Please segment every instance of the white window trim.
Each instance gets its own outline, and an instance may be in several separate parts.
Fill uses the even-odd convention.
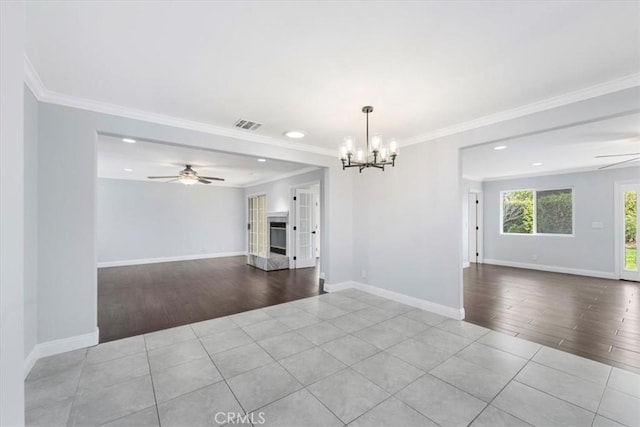
[[[563,187],[541,188],[528,188],[504,190],[500,191],[499,201],[500,223],[500,234],[507,236],[526,236],[575,237],[575,188],[572,186],[561,186]],[[570,234],[550,233],[537,233],[537,192],[542,191],[553,191],[555,190],[571,190],[572,214],[572,225]],[[503,198],[505,193],[515,192],[518,191],[531,191],[533,194],[533,233],[508,233],[504,232],[503,215]]]

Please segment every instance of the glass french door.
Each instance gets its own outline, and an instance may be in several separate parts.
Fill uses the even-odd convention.
[[[267,241],[266,237],[267,229],[266,204],[266,196],[264,195],[255,196],[249,197],[248,202],[248,253],[252,255],[266,256],[267,246]]]
[[[316,261],[314,252],[313,237],[314,226],[313,222],[314,196],[312,190],[296,189],[295,212],[295,268],[301,268],[314,267]]]
[[[618,249],[620,252],[621,271],[620,278],[626,280],[640,281],[640,272],[638,260],[638,242],[639,234],[638,223],[640,218],[638,209],[640,190],[640,184],[628,184],[620,186],[621,211],[623,216],[622,229],[617,231],[624,237],[618,240],[622,243]]]

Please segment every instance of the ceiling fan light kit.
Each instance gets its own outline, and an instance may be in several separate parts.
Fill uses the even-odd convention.
[[[165,182],[173,182],[178,181],[185,185],[192,185],[198,183],[209,184],[213,181],[224,181],[224,178],[213,177],[209,177],[199,176],[197,172],[193,168],[192,170],[192,165],[187,164],[183,170],[179,172],[179,175],[175,176],[148,176],[148,179],[171,179]]]
[[[376,135],[369,139],[369,114],[374,111],[372,106],[363,106],[362,111],[366,116],[366,145],[365,149],[356,149],[353,138],[349,137],[344,137],[344,143],[340,149],[340,159],[344,170],[347,168],[358,168],[360,173],[366,168],[377,168],[383,171],[387,165],[394,167],[396,159],[399,153],[399,148],[397,143],[394,139],[390,140],[388,145],[383,145],[381,137]]]

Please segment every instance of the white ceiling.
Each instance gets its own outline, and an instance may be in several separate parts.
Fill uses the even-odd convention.
[[[129,2],[87,2],[27,1],[27,54],[48,90],[68,95],[230,128],[239,117],[265,123],[256,134],[282,139],[285,130],[302,129],[309,135],[298,143],[337,148],[346,134],[362,139],[365,121],[359,107],[368,103],[376,107],[371,119],[372,132],[403,140],[459,123],[620,78],[640,71],[640,1],[486,2],[482,1],[368,2],[197,2],[179,1]]]
[[[607,158],[595,158],[595,156],[617,154],[640,153],[640,114],[632,114],[624,116],[552,131],[464,149],[462,153],[463,163],[463,175],[469,178],[480,180],[551,173],[554,172],[578,170],[594,170],[607,165],[640,156],[626,156]],[[629,162],[618,167],[640,167],[638,162]],[[495,146],[507,146],[502,150],[494,150]],[[533,163],[543,163],[534,166]]]
[[[122,137],[99,135],[97,146],[98,155],[97,168],[98,177],[120,179],[150,181],[146,176],[174,176],[188,164],[192,165],[199,175],[224,178],[225,182],[214,182],[210,185],[239,186],[245,186],[252,183],[266,181],[298,172],[308,169],[309,165],[270,159],[265,162],[258,162],[256,157],[247,156],[196,149],[173,145],[137,140],[135,144],[123,142]],[[161,182],[169,180],[152,180]]]

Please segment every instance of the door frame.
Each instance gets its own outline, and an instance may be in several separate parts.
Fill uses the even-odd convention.
[[[614,182],[614,251],[614,265],[615,263],[614,274],[616,280],[621,280],[622,270],[621,265],[623,257],[622,250],[624,238],[623,202],[624,202],[620,195],[623,186],[628,185],[640,185],[640,180],[633,179],[631,180],[623,180]],[[640,215],[640,211],[636,213]]]
[[[297,212],[293,198],[295,197],[295,189],[307,189],[312,185],[319,184],[320,192],[319,191],[320,211],[321,218],[319,218],[319,222],[321,225],[321,233],[322,231],[322,211],[323,205],[322,201],[323,187],[322,180],[312,180],[314,181],[305,182],[289,186],[289,191],[290,211],[289,220],[287,226],[288,227],[287,234],[287,247],[292,249],[288,252],[289,262],[289,269],[296,269],[296,265],[294,260],[296,244],[295,237],[293,230],[294,224],[295,226]]]

